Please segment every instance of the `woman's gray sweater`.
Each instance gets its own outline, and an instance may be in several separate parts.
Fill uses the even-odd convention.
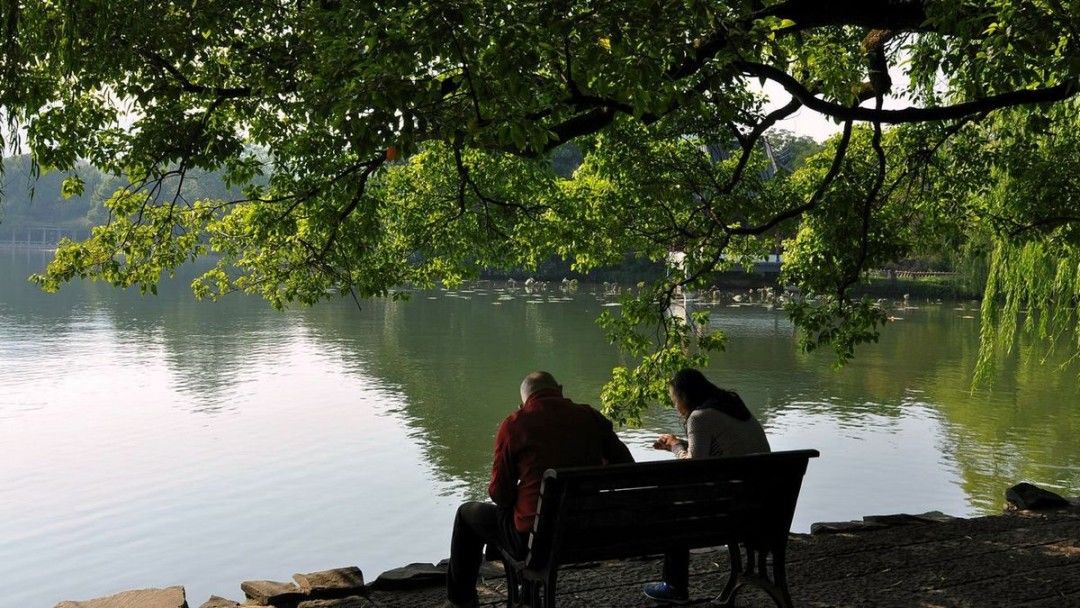
[[[671,450],[677,458],[699,458],[742,455],[755,453],[770,452],[770,446],[761,424],[752,416],[748,420],[741,421],[717,409],[711,408],[700,408],[693,411],[687,419],[687,441],[679,443]]]

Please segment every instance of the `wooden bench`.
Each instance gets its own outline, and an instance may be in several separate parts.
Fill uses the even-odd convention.
[[[792,607],[785,574],[785,552],[793,514],[808,460],[819,455],[816,449],[732,457],[640,463],[595,467],[569,468],[545,471],[537,513],[524,560],[502,551],[507,576],[508,604],[512,608],[525,599],[534,608],[554,608],[558,567],[568,564],[640,556],[677,550],[728,545],[731,562],[730,576],[718,600],[723,606],[733,606],[738,590],[749,582],[764,590],[783,608]]]

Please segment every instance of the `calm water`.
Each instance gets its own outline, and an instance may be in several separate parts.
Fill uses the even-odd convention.
[[[279,314],[257,299],[234,297],[218,303],[193,302],[184,277],[146,298],[94,283],[72,284],[57,296],[42,295],[23,278],[46,263],[46,253],[0,251],[0,589],[0,607],[47,607],[62,599],[85,599],[130,588],[184,584],[192,606],[214,593],[239,598],[239,581],[256,578],[288,579],[292,573],[355,564],[369,575],[412,561],[434,561],[448,555],[450,517],[461,499],[483,495],[495,427],[516,405],[516,388],[524,372],[539,368],[552,370],[575,400],[597,403],[600,386],[618,358],[593,321],[610,299],[585,288],[570,298],[554,289],[538,297],[488,284],[453,292],[418,292],[407,302],[334,303]],[[1063,374],[1038,363],[1038,350],[1028,347],[1003,362],[992,394],[970,392],[968,379],[977,351],[977,320],[971,304],[946,303],[909,309],[849,366],[836,372],[829,357],[796,353],[791,325],[779,313],[755,306],[715,308],[712,322],[730,333],[729,349],[714,359],[713,378],[739,391],[764,424],[775,449],[818,448],[823,456],[810,464],[794,526],[805,532],[814,521],[856,518],[866,514],[939,509],[957,515],[996,512],[1006,486],[1024,478],[1070,494],[1080,493],[1080,403],[1075,368]],[[672,411],[652,413],[645,428],[622,433],[639,459],[665,457],[646,447],[657,432],[681,430]]]

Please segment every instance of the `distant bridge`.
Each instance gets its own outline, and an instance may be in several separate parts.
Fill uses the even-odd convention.
[[[771,253],[763,258],[754,261],[750,271],[752,274],[769,275],[779,275],[782,263],[782,254],[776,253]],[[668,265],[674,268],[681,268],[685,257],[685,253],[680,251],[671,251],[668,255]],[[725,271],[732,273],[741,273],[746,271],[742,265],[737,265]],[[722,256],[723,259],[728,256]]]
[[[53,225],[37,224],[15,226],[11,227],[0,225],[0,245],[16,247],[55,247],[64,237],[75,238],[77,234],[73,230]]]

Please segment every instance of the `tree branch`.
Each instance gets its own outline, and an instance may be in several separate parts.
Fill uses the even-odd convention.
[[[809,200],[802,204],[782,212],[778,214],[763,224],[755,226],[740,226],[727,229],[728,233],[734,235],[761,235],[786,220],[796,217],[816,207],[833,181],[839,173],[849,144],[852,132],[852,120],[845,123],[843,133],[829,170]]]
[[[859,255],[854,266],[839,286],[837,296],[840,301],[845,300],[848,288],[858,280],[868,256],[870,222],[873,205],[884,184],[886,176],[886,156],[881,143],[882,135],[881,123],[876,121],[873,125],[872,145],[877,161],[877,174],[870,190],[863,201],[861,224]],[[876,99],[875,108],[880,109],[883,103],[883,95],[878,95]]]
[[[909,181],[908,188],[910,192],[911,184],[909,178],[922,163],[930,163],[933,158],[949,139],[958,133],[965,127],[970,124],[979,122],[986,117],[988,113],[982,113],[967,116],[945,128],[941,138],[925,151],[909,156],[905,162],[905,169],[889,186],[882,197],[882,201],[888,201],[894,192],[905,180]]]
[[[803,104],[793,97],[789,103],[767,115],[761,122],[757,124],[748,136],[739,139],[743,150],[735,170],[729,180],[725,185],[722,191],[726,194],[731,192],[741,179],[746,166],[759,138],[777,122],[795,113]]]
[[[202,94],[213,94],[220,98],[228,99],[248,97],[252,95],[252,89],[248,87],[224,87],[210,86],[194,83],[189,79],[177,68],[156,52],[139,49],[135,49],[136,53],[152,65],[170,74],[179,84],[181,89],[187,92]]]
[[[892,81],[888,71],[888,65],[885,45],[899,32],[895,30],[887,30],[875,29],[868,33],[864,39],[861,46],[866,57],[868,70],[868,82],[864,83],[864,91],[867,99],[888,94],[891,89]],[[862,94],[859,101],[863,101]]]
[[[1080,79],[1070,78],[1053,87],[1013,91],[952,105],[926,108],[911,107],[895,110],[846,106],[818,98],[800,82],[782,70],[768,65],[744,61],[736,61],[734,66],[747,75],[768,79],[778,83],[807,107],[815,111],[837,119],[876,122],[892,124],[960,119],[969,115],[1014,106],[1060,101],[1073,96],[1080,90]]]
[[[313,262],[321,261],[326,255],[336,241],[342,225],[357,207],[365,194],[367,183],[372,174],[385,163],[385,156],[379,156],[361,164],[364,168],[361,172],[353,195],[345,207],[338,212],[330,234],[317,255],[312,258]]]
[[[1030,223],[1018,226],[1008,234],[1011,237],[1015,237],[1027,231],[1037,229],[1052,229],[1061,226],[1073,223],[1080,223],[1080,216],[1057,216],[1041,218]]]
[[[572,117],[549,129],[557,135],[557,140],[549,144],[551,149],[565,142],[578,137],[594,133],[611,124],[616,116],[616,109],[609,107],[601,107]]]

